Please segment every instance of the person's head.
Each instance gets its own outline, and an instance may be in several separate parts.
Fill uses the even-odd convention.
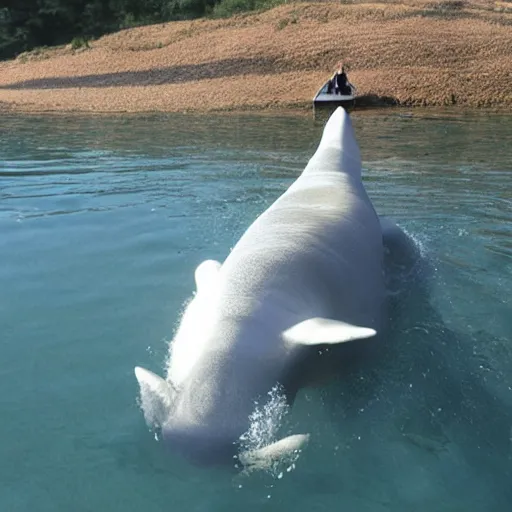
[[[341,61],[339,62],[338,63],[338,72],[343,72],[344,70],[344,66],[342,61]]]

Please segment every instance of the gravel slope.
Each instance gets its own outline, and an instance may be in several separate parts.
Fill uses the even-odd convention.
[[[331,73],[340,59],[348,63],[349,77],[369,103],[395,102],[407,105],[454,105],[512,109],[512,3],[503,2],[450,0],[437,1],[405,0],[405,3],[290,3],[266,12],[239,16],[225,20],[199,20],[169,23],[126,30],[103,37],[91,43],[91,48],[74,51],[68,46],[20,55],[16,60],[0,62],[0,108],[5,110],[123,112],[130,111],[200,111],[275,108],[310,105],[316,90]]]

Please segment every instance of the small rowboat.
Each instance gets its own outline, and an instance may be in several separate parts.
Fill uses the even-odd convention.
[[[330,80],[327,80],[317,92],[313,100],[313,107],[326,106],[354,106],[357,91],[355,86],[349,83],[348,84],[351,90],[351,94],[337,94],[333,91],[328,93]]]

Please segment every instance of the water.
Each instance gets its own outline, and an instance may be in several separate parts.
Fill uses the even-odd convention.
[[[318,143],[323,121],[297,115],[64,117],[24,116],[3,117],[0,129],[0,316],[1,338],[0,509],[5,511],[132,510],[158,511],[167,509],[197,511],[251,510],[444,511],[509,511],[512,498],[512,326],[510,290],[512,286],[512,116],[394,111],[355,113],[354,121],[363,156],[367,189],[379,213],[393,217],[413,237],[432,269],[427,290],[413,290],[396,310],[393,350],[377,365],[369,364],[345,381],[301,394],[287,421],[293,432],[311,432],[311,442],[294,467],[280,475],[255,474],[248,478],[189,468],[162,448],[145,425],[138,404],[133,367],[138,364],[162,374],[170,340],[183,304],[193,290],[193,270],[205,258],[223,259],[251,221],[284,190],[301,171]]]

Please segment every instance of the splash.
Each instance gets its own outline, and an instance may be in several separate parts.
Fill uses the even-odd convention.
[[[248,451],[259,449],[276,441],[276,434],[282,424],[283,419],[289,411],[289,407],[286,400],[282,387],[276,384],[268,393],[269,400],[262,406],[257,402],[255,404],[256,407],[249,417],[250,423],[248,431],[240,436],[241,448]]]
[[[189,306],[195,297],[196,293],[195,292],[190,296],[184,300],[178,313],[177,318],[173,326],[173,330],[170,338],[167,342],[167,355],[164,362],[165,374],[167,379],[171,379],[170,375],[171,363],[174,347],[174,343],[178,332],[184,316]]]
[[[422,258],[427,258],[429,253],[428,246],[429,239],[424,235],[413,234],[404,227],[400,225],[399,226],[407,236],[413,243],[418,250]]]
[[[262,405],[256,401],[254,410],[249,417],[250,423],[249,430],[240,436],[240,452],[249,452],[262,449],[276,442],[278,432],[282,425],[284,419],[289,412],[289,407],[282,386],[276,384],[268,393],[268,400]],[[285,453],[277,459],[272,459],[267,467],[259,467],[270,473],[275,478],[282,479],[284,472],[289,472],[295,469],[295,464],[300,454],[300,449]]]

